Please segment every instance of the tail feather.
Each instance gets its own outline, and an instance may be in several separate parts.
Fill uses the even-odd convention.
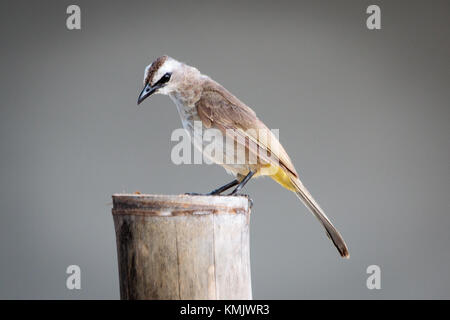
[[[349,258],[349,252],[344,240],[341,235],[328,218],[318,204],[313,198],[309,192],[299,179],[295,178],[291,178],[291,181],[295,188],[295,193],[299,198],[316,217],[322,224],[326,231],[327,235],[332,241],[342,257],[345,258]]]

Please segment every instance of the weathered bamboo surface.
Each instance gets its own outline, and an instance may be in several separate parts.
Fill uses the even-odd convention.
[[[242,196],[211,196],[115,194],[113,198],[113,215],[116,234],[121,299],[252,299],[250,270],[249,229],[250,206],[248,197]]]

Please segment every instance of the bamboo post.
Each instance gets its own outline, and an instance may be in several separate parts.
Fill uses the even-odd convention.
[[[250,269],[249,236],[249,226],[250,210],[249,199],[245,196],[211,196],[115,194],[113,198],[113,216],[115,228],[119,270],[120,292],[121,299],[252,299]]]

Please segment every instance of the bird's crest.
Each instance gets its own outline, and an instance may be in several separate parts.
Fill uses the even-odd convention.
[[[148,84],[146,83],[151,83],[151,81],[153,81],[154,76],[161,66],[165,63],[168,58],[167,54],[163,56],[159,57],[150,65],[146,68],[145,72],[144,81],[144,85]]]

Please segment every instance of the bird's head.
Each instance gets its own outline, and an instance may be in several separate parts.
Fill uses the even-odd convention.
[[[144,87],[139,96],[137,103],[138,105],[148,97],[153,94],[163,94],[168,95],[176,90],[183,78],[183,64],[180,62],[168,56],[164,55],[156,59],[153,63],[146,67],[144,78]]]

